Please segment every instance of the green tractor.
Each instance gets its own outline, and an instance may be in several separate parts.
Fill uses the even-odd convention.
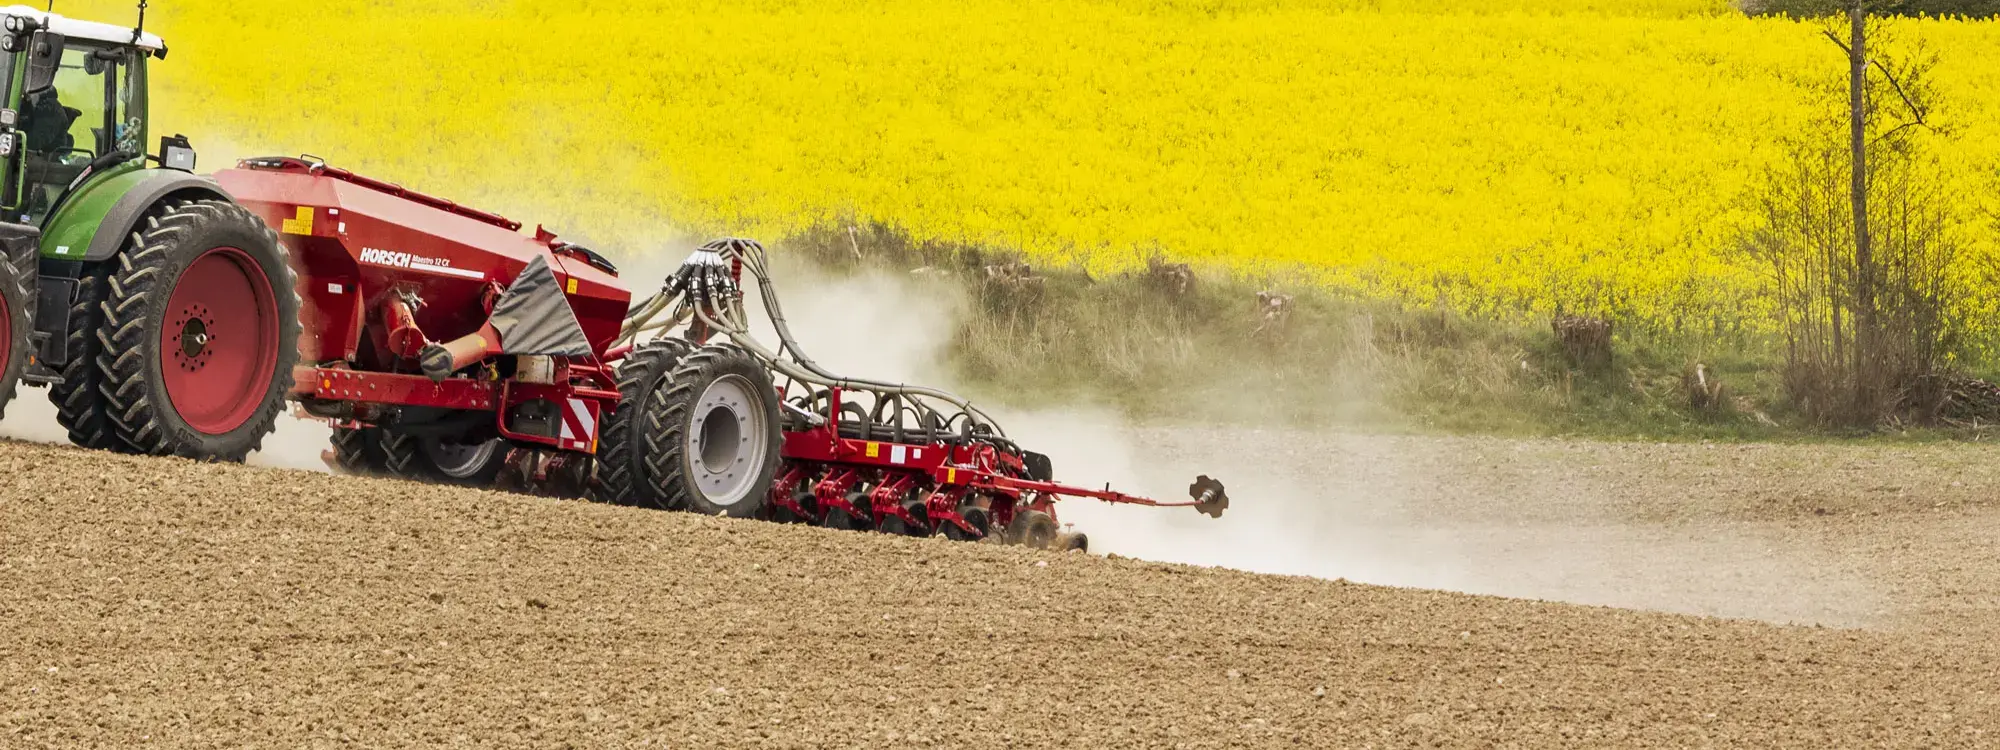
[[[72,443],[121,452],[236,461],[258,448],[284,406],[296,365],[300,302],[286,250],[266,223],[234,201],[215,182],[194,173],[195,153],[183,136],[163,137],[148,154],[148,62],[167,56],[161,38],[143,32],[143,3],[139,28],[71,19],[17,5],[0,9],[0,230],[0,363],[0,411],[22,385],[45,386]]]

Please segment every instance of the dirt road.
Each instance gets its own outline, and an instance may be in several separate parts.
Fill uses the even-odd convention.
[[[0,747],[753,747],[1931,746],[2000,746],[2000,647],[1991,644],[1999,580],[1996,452],[1983,447],[1658,446],[1157,429],[1110,435],[1076,432],[1068,474],[1210,471],[1229,478],[1238,503],[1223,520],[1075,508],[1067,517],[1111,550],[1367,580],[1841,626],[1813,627],[1409,589],[711,519],[311,473],[123,457],[17,443],[0,450]]]

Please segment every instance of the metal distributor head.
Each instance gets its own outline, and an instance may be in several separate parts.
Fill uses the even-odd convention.
[[[1219,518],[1229,504],[1223,483],[1202,474],[1189,488],[1189,496],[1197,503],[1193,506],[1202,513],[1213,518]]]

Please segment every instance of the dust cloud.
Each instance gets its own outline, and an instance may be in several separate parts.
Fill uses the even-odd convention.
[[[1880,597],[1861,581],[1839,572],[1840,559],[1781,524],[1719,523],[1673,524],[1639,522],[1602,510],[1619,488],[1558,481],[1544,491],[1483,492],[1477,472],[1466,472],[1454,438],[1412,439],[1301,430],[1266,431],[1199,427],[1139,428],[1103,414],[1030,414],[1015,429],[1058,457],[1057,472],[1073,483],[1110,482],[1169,499],[1184,496],[1187,475],[1204,472],[1228,482],[1233,506],[1216,520],[1182,510],[1068,502],[1062,519],[1091,534],[1094,550],[1147,559],[1400,586],[1716,616],[1847,626],[1869,625],[1880,611]]]
[[[325,472],[329,468],[320,460],[320,452],[329,446],[330,428],[316,420],[301,419],[284,412],[278,416],[274,433],[265,437],[262,449],[249,455],[246,462],[255,466],[309,470]],[[57,410],[48,397],[49,389],[22,384],[14,401],[6,407],[4,420],[0,420],[0,437],[39,443],[68,444],[67,432],[57,423]]]
[[[298,417],[288,413],[278,416],[275,431],[263,440],[261,449],[248,455],[246,463],[255,466],[329,472],[331,468],[322,460],[322,452],[330,448],[332,428],[323,421]]]
[[[1448,438],[1388,438],[1323,430],[1271,431],[1242,428],[1137,424],[1102,404],[1072,403],[1041,410],[986,406],[1021,445],[1051,456],[1059,481],[1087,487],[1105,486],[1162,500],[1182,500],[1198,474],[1226,481],[1233,504],[1220,520],[1183,508],[1148,508],[1069,499],[1060,508],[1063,523],[1090,535],[1092,551],[1146,559],[1389,585],[1719,616],[1838,625],[1866,625],[1878,610],[1878,598],[1865,585],[1836,573],[1826,554],[1778,527],[1649,525],[1588,510],[1618,493],[1616,486],[1569,487],[1557,492],[1481,499],[1476,475],[1460,486],[1439,476],[1462,469],[1462,449]],[[776,271],[787,317],[806,352],[842,374],[955,388],[945,363],[949,339],[966,307],[960,291],[948,283],[881,273],[832,278],[795,265]],[[1542,496],[1563,495],[1565,506],[1552,514]],[[1518,514],[1500,505],[1525,505]]]
[[[24,441],[46,443],[67,443],[67,432],[57,423],[57,411],[53,403],[47,398],[48,390],[44,387],[32,387],[22,382],[17,388],[16,397],[5,407],[4,420],[0,420],[0,436]]]

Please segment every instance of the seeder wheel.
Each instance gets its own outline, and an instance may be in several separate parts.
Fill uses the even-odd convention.
[[[827,528],[843,530],[859,530],[868,528],[870,524],[866,519],[859,518],[839,509],[829,509],[821,520],[820,525]]]
[[[764,365],[742,350],[726,345],[708,345],[686,356],[668,379],[658,398],[646,404],[648,446],[645,442],[646,480],[670,503],[699,513],[744,518],[756,517],[764,509],[780,458],[780,422],[777,389]]]
[[[772,521],[780,523],[811,523],[817,507],[817,499],[813,493],[813,488],[819,479],[816,473],[808,473],[793,489],[791,499],[807,514],[802,516],[783,506],[774,505],[771,509]]]
[[[432,436],[419,436],[384,430],[380,441],[386,472],[400,478],[483,488],[493,488],[501,471],[505,468],[509,447],[503,439],[495,438],[475,444],[459,443]]]
[[[376,426],[355,428],[335,428],[330,437],[331,449],[329,459],[330,468],[344,474],[366,476],[383,474],[386,470],[386,459],[382,447],[382,430]]]
[[[905,503],[904,508],[916,522],[913,524],[894,514],[885,514],[877,525],[877,530],[889,534],[918,537],[931,536],[932,528],[929,522],[927,509],[921,501]]]
[[[1058,551],[1069,551],[1088,552],[1088,536],[1082,532],[1064,532],[1056,535],[1050,545],[1050,549]]]
[[[991,529],[989,512],[984,508],[973,506],[960,508],[959,514],[968,524],[979,532],[976,534],[967,532],[954,523],[942,522],[938,524],[946,537],[955,541],[978,541],[986,537]]]
[[[822,527],[844,530],[864,530],[873,527],[872,518],[862,515],[858,515],[836,508],[827,508],[819,523]],[[867,513],[868,496],[866,491],[856,489],[848,492],[845,498],[850,505],[863,513]]]
[[[270,229],[246,208],[221,199],[174,203],[149,216],[120,253],[111,273],[102,330],[105,346],[97,356],[109,416],[119,439],[141,453],[240,461],[269,434],[291,386],[300,329],[300,305],[287,252]]]
[[[659,339],[634,349],[618,366],[617,379],[620,401],[603,420],[595,466],[595,481],[589,496],[592,501],[670,509],[682,509],[669,505],[669,498],[660,493],[656,485],[646,481],[647,467],[641,456],[650,448],[645,443],[646,405],[657,397],[662,384],[688,352],[689,344],[677,339]]]
[[[1036,549],[1048,548],[1056,538],[1058,531],[1054,518],[1045,512],[1032,510],[1017,511],[1012,523],[1006,528],[1006,541]]]

